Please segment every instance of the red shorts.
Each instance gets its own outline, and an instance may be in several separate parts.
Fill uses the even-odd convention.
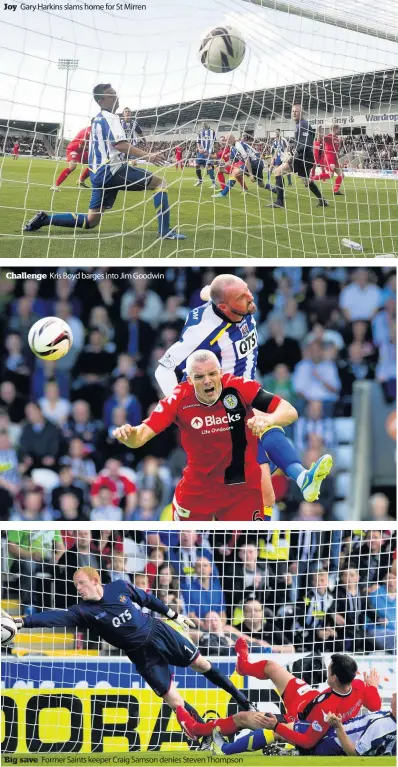
[[[190,492],[186,482],[183,478],[176,488],[175,494],[172,505],[174,521],[210,521],[214,519],[221,521],[252,521],[257,519],[264,520],[264,511],[261,488],[255,489],[245,484],[239,485],[224,486],[218,495],[208,495],[204,487],[202,494]]]
[[[325,153],[324,158],[324,162],[326,169],[339,168],[339,160],[336,154],[332,153]]]
[[[12,154],[15,155],[19,155],[19,149],[17,150],[13,149]]]
[[[77,150],[70,150],[66,149],[66,158],[68,162],[87,164],[88,162],[88,151],[84,152],[83,153]]]
[[[319,695],[319,692],[306,683],[304,680],[293,678],[288,683],[282,696],[287,715],[295,719],[297,718],[297,713],[301,710],[312,700]]]

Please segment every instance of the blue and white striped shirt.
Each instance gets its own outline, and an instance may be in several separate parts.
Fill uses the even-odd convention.
[[[137,121],[135,120],[128,121],[128,122],[121,118],[121,125],[125,132],[127,140],[134,146],[137,145],[142,135],[142,131]]]
[[[123,127],[119,115],[103,110],[92,120],[92,128],[89,145],[89,158],[88,162],[90,171],[90,176],[92,183],[96,186],[100,186],[107,182],[120,168],[125,160],[125,155],[117,151],[115,146],[118,142],[127,140],[126,134]]]
[[[186,361],[189,355],[198,349],[206,349],[215,353],[220,362],[223,373],[230,373],[237,376],[244,376],[251,379],[255,378],[256,367],[258,354],[258,343],[255,318],[251,315],[246,315],[240,322],[234,323],[229,321],[214,308],[213,303],[209,302],[189,312],[179,341],[172,345],[163,357],[159,360],[159,364],[170,370],[177,370],[184,373]]]
[[[278,138],[280,139],[275,139],[272,144],[272,156],[280,159],[283,153],[287,151],[288,143],[286,139],[282,137]]]
[[[259,153],[254,150],[247,142],[241,141],[236,141],[234,145],[231,148],[231,160],[235,160],[244,161],[249,158],[251,162],[257,162],[260,158]]]
[[[216,134],[214,130],[210,128],[204,128],[197,134],[197,143],[200,151],[210,154],[214,151],[214,144],[216,140]]]
[[[384,754],[396,755],[396,735],[397,726],[391,712],[379,711],[362,715],[345,722],[344,728],[351,741],[355,744],[356,753],[362,756],[372,756]],[[325,755],[341,755],[345,752],[340,744],[335,728],[330,728],[326,734],[311,752],[314,754]]]

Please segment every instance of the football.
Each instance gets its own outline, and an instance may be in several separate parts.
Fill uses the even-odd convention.
[[[203,37],[199,50],[200,60],[204,67],[212,72],[219,73],[226,73],[235,69],[242,63],[246,49],[245,42],[241,34],[236,28],[229,26],[221,26],[210,30]]]
[[[72,346],[73,340],[72,330],[64,320],[56,317],[47,317],[37,321],[30,329],[28,336],[28,341],[31,351],[40,359],[48,361],[52,361],[57,360],[65,356]]]
[[[14,622],[11,617],[1,616],[1,646],[6,646],[10,644],[13,640],[16,634],[17,630],[16,624]]]

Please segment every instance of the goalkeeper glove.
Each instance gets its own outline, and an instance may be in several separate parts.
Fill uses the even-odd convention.
[[[167,617],[175,621],[182,628],[187,631],[191,628],[192,629],[197,627],[193,620],[186,616],[178,613],[170,609],[167,614]]]

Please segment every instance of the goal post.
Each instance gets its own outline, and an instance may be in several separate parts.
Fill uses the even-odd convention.
[[[99,571],[105,592],[97,613],[106,609],[107,584],[127,583],[157,597],[180,614],[189,615],[197,625],[182,637],[192,643],[263,712],[282,712],[282,703],[270,681],[236,673],[235,638],[245,636],[252,661],[271,658],[321,691],[326,688],[327,668],[332,652],[346,652],[356,660],[360,677],[375,667],[380,676],[379,690],[387,710],[395,687],[395,652],[396,630],[392,609],[383,613],[386,595],[394,599],[396,534],[390,530],[327,530],[316,527],[308,530],[176,531],[120,530],[102,537],[101,531],[9,531],[3,534],[1,608],[11,615],[37,615],[43,610],[62,610],[76,604],[77,597],[72,578],[77,566],[89,562]],[[19,756],[65,755],[79,754],[90,762],[90,755],[130,752],[133,762],[146,752],[182,752],[199,747],[184,736],[171,709],[150,687],[124,653],[105,641],[93,627],[22,629],[11,645],[2,648],[2,754]],[[189,667],[173,667],[173,680],[179,693],[205,720],[235,714],[239,709],[231,696]],[[149,612],[146,620],[164,620],[162,616]],[[124,591],[120,611],[130,606]],[[167,622],[172,631],[181,631],[176,622]]]

